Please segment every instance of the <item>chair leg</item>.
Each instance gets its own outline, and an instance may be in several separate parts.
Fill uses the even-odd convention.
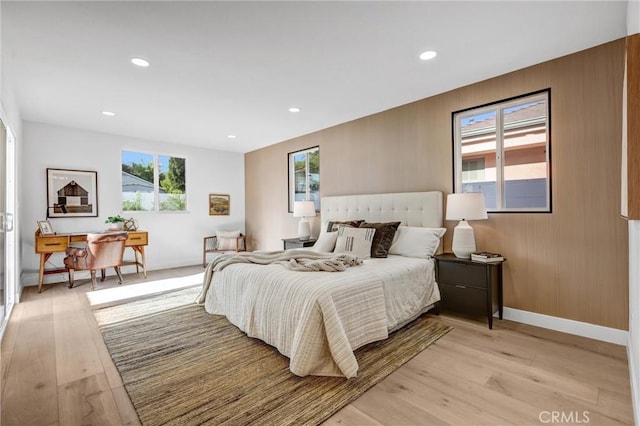
[[[95,270],[91,270],[90,273],[91,273],[92,289],[92,290],[96,290],[97,289],[96,272]]]
[[[105,269],[101,269],[101,282],[104,282],[106,275],[106,271]]]
[[[118,284],[122,284],[123,280],[122,273],[121,275],[121,270],[119,266],[115,266],[114,268],[118,277]]]
[[[72,269],[68,269],[69,279],[69,283],[68,288],[73,288],[74,282],[74,270]]]

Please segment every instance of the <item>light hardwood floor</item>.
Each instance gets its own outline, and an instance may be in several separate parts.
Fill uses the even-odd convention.
[[[438,319],[453,326],[453,330],[380,383],[325,422],[325,426],[342,425],[521,425],[561,424],[604,425],[633,424],[629,378],[625,348],[619,346],[505,321],[494,321],[494,330],[489,330],[483,322],[443,314]],[[138,420],[104,344],[85,293],[90,291],[90,281],[78,280],[76,288],[69,290],[64,283],[48,285],[40,295],[34,287],[25,288],[21,303],[16,306],[2,341],[2,371],[1,426],[24,425],[137,425]],[[201,266],[150,271],[147,282],[202,273]],[[141,275],[126,274],[125,285],[145,282]],[[118,287],[113,277],[108,277],[100,288]]]

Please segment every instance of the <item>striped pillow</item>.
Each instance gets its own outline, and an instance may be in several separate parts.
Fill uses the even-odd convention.
[[[334,253],[349,253],[361,259],[366,259],[370,258],[371,251],[371,247],[376,230],[373,228],[354,228],[347,226],[340,226],[338,229],[338,234]]]

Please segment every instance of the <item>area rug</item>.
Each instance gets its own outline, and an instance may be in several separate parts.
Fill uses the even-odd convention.
[[[272,347],[247,336],[221,316],[211,315],[192,302],[200,289],[191,288],[147,299],[98,310],[94,312],[110,354],[122,378],[125,387],[143,425],[190,425],[209,424],[249,425],[292,425],[319,424],[366,391],[448,332],[452,328],[424,315],[391,335],[388,339],[365,346],[356,351],[359,368],[358,377],[353,379],[314,376],[300,377],[293,375],[288,368],[289,360]]]

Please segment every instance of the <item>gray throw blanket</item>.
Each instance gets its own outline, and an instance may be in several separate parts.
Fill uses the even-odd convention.
[[[363,260],[347,253],[322,253],[310,250],[291,250],[285,251],[281,250],[279,251],[245,252],[221,255],[212,260],[205,271],[202,290],[196,301],[197,305],[205,302],[206,294],[211,283],[214,272],[220,271],[230,265],[239,263],[267,265],[277,263],[292,271],[307,272],[323,271],[326,272],[341,272],[352,266],[362,265]]]

